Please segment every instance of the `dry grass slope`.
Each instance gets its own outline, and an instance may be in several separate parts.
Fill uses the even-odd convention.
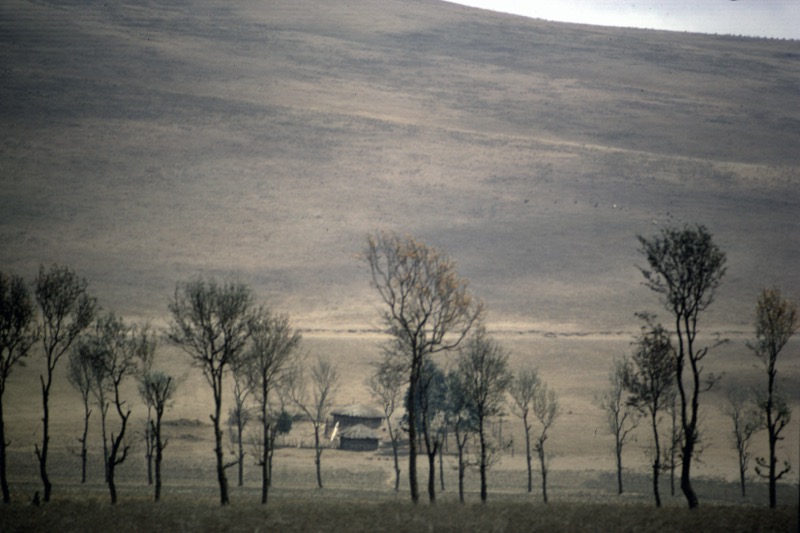
[[[103,305],[124,314],[160,318],[174,283],[198,272],[240,276],[307,326],[334,329],[374,327],[374,298],[357,259],[365,234],[383,227],[411,233],[450,253],[490,306],[494,324],[597,331],[632,326],[632,311],[655,304],[638,286],[636,233],[649,234],[665,223],[706,223],[730,257],[730,273],[713,316],[714,323],[740,328],[747,324],[755,296],[763,284],[798,287],[798,239],[800,111],[792,104],[800,78],[798,43],[555,24],[481,12],[434,1],[238,2],[234,5],[210,1],[109,3],[91,0],[53,3],[12,0],[2,4],[0,123],[6,133],[2,146],[0,257],[5,268],[31,276],[39,263],[66,262],[88,276]]]
[[[121,533],[146,530],[151,531],[243,532],[262,531],[366,531],[411,532],[427,531],[460,532],[513,532],[517,531],[582,532],[664,531],[785,532],[797,530],[797,509],[785,508],[771,511],[747,507],[709,507],[694,511],[671,508],[655,509],[637,505],[557,504],[547,506],[527,503],[494,503],[463,506],[455,503],[415,507],[406,502],[354,503],[345,506],[335,501],[319,499],[311,495],[301,501],[284,501],[268,507],[259,506],[216,508],[208,502],[186,501],[166,503],[130,502],[113,507],[92,500],[60,501],[41,509],[14,505],[5,508],[0,520],[2,531],[117,531]]]

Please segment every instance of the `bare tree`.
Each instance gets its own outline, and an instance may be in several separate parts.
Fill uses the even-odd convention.
[[[790,471],[790,463],[785,460],[781,470],[777,468],[776,446],[778,441],[784,439],[780,435],[790,421],[791,413],[787,397],[780,389],[776,380],[778,356],[791,337],[798,330],[798,305],[782,296],[779,289],[764,289],[759,297],[756,308],[756,340],[748,345],[762,362],[767,374],[767,387],[759,401],[765,420],[768,436],[769,458],[756,457],[756,472],[761,476],[768,479],[769,487],[769,504],[772,509],[777,506],[777,481]]]
[[[275,439],[278,433],[277,421],[281,415],[285,413],[282,402],[279,410],[274,415],[270,412],[271,398],[281,385],[286,373],[291,367],[301,340],[301,334],[291,326],[288,315],[272,313],[265,309],[261,309],[253,323],[251,333],[252,342],[250,350],[246,352],[243,358],[244,363],[242,367],[248,376],[248,387],[253,392],[258,404],[259,416],[262,426],[261,446],[257,449],[259,454],[257,464],[261,467],[262,479],[261,504],[267,504],[268,492],[271,485],[271,470]]]
[[[599,405],[606,415],[607,428],[614,437],[614,447],[618,494],[623,494],[623,484],[622,473],[623,469],[622,458],[623,449],[634,430],[638,427],[639,419],[639,410],[626,401],[627,394],[624,386],[625,370],[628,363],[626,358],[621,359],[615,358],[612,363],[612,370],[609,375],[609,387],[599,400]]]
[[[406,382],[406,376],[402,369],[393,364],[391,358],[385,357],[381,364],[376,366],[373,374],[366,380],[366,384],[372,396],[380,402],[386,420],[393,456],[395,475],[395,491],[399,491],[400,477],[401,472],[399,464],[398,450],[399,446],[399,436],[398,428],[393,425],[392,418],[401,399],[402,389]]]
[[[140,383],[140,392],[148,406],[152,406],[155,413],[155,419],[150,419],[151,431],[153,438],[155,456],[154,461],[154,501],[159,502],[161,494],[162,482],[161,467],[163,459],[163,452],[168,443],[168,439],[162,436],[162,423],[164,412],[171,402],[175,394],[177,383],[174,378],[160,371],[151,371],[142,376]]]
[[[548,502],[547,489],[547,477],[549,469],[549,456],[545,451],[544,444],[548,437],[548,432],[554,423],[559,413],[559,404],[557,395],[553,390],[548,388],[544,382],[540,382],[533,397],[531,409],[540,426],[540,431],[535,443],[534,448],[538,455],[539,459],[542,478],[542,492],[544,504]]]
[[[363,258],[370,266],[373,285],[388,308],[382,313],[382,318],[406,357],[405,363],[411,396],[415,396],[419,384],[423,362],[433,354],[456,348],[483,312],[483,305],[473,300],[468,290],[466,281],[458,276],[453,262],[434,249],[409,237],[403,238],[395,234],[381,232],[368,238]],[[408,413],[409,427],[409,483],[412,502],[418,503],[416,422],[417,414],[412,403]]]
[[[486,431],[486,425],[489,419],[502,413],[506,391],[512,378],[508,368],[508,354],[496,340],[488,336],[484,327],[482,326],[476,329],[459,350],[457,369],[462,378],[462,392],[466,399],[467,407],[472,413],[472,419],[477,425],[477,432],[480,448],[480,457],[479,462],[481,501],[486,503],[488,495],[487,488],[488,446]]]
[[[42,446],[35,445],[35,449],[44,490],[43,501],[50,501],[52,485],[47,472],[47,463],[50,437],[49,432],[50,413],[49,408],[50,393],[55,369],[59,360],[67,351],[83,330],[90,326],[94,318],[96,310],[96,300],[88,295],[86,280],[78,277],[70,268],[53,265],[48,272],[41,265],[35,284],[35,296],[40,312],[39,334],[42,341],[45,360],[45,373],[40,375],[40,380],[43,404]]]
[[[10,503],[11,499],[7,476],[6,447],[11,443],[6,440],[3,410],[3,397],[8,379],[14,367],[23,367],[30,349],[36,340],[37,336],[35,328],[35,312],[30,293],[27,286],[21,277],[0,272],[0,483],[4,503]]]
[[[315,442],[315,462],[318,487],[323,488],[321,472],[321,458],[323,450],[321,439],[321,434],[338,390],[339,384],[338,369],[327,359],[319,356],[314,364],[307,370],[302,367],[298,366],[290,376],[290,395],[294,404],[303,412],[313,425]]]
[[[525,436],[525,442],[528,482],[528,493],[532,492],[532,458],[530,432],[532,426],[531,411],[535,395],[540,385],[540,380],[536,368],[526,367],[518,372],[509,387],[509,392],[513,401],[511,409],[513,413],[522,419]]]
[[[233,282],[220,284],[215,280],[198,278],[178,285],[169,306],[172,318],[168,333],[169,340],[184,350],[189,356],[194,366],[200,368],[212,389],[214,401],[214,412],[210,415],[214,428],[216,466],[221,505],[230,504],[226,468],[233,465],[224,463],[223,437],[221,416],[224,378],[230,365],[245,349],[251,332],[253,297],[251,290],[243,283]]]
[[[732,425],[731,440],[737,451],[740,482],[742,497],[746,497],[746,489],[747,471],[751,457],[750,448],[751,437],[764,426],[762,414],[756,401],[748,391],[740,389],[730,389],[726,395],[726,402],[722,411],[730,418]]]
[[[641,247],[640,251],[646,258],[649,268],[640,268],[647,287],[661,295],[664,306],[674,317],[677,340],[676,367],[676,381],[680,400],[682,433],[683,440],[681,450],[681,488],[687,500],[689,508],[697,508],[699,501],[691,483],[691,471],[692,459],[699,441],[699,397],[701,392],[709,390],[716,380],[711,373],[705,380],[701,380],[703,367],[701,363],[709,351],[708,347],[696,349],[697,327],[699,315],[713,302],[716,291],[725,273],[726,255],[713,243],[711,235],[703,225],[692,228],[687,226],[681,229],[665,228],[660,235],[649,239],[638,236]],[[688,362],[689,383],[683,377]]]
[[[653,317],[643,315],[647,323],[638,339],[634,353],[624,368],[623,381],[624,387],[630,394],[629,403],[647,414],[650,418],[653,435],[653,489],[656,507],[662,506],[659,487],[659,476],[663,467],[661,463],[662,451],[659,433],[660,415],[672,400],[671,393],[675,383],[675,351],[668,332],[659,324],[653,324]]]
[[[153,415],[154,405],[146,384],[147,377],[151,374],[155,357],[157,342],[155,335],[149,334],[149,326],[144,326],[150,340],[150,346],[142,356],[138,366],[137,387],[140,398],[144,401],[147,410],[144,428],[143,437],[145,448],[144,456],[146,460],[148,485],[153,485],[154,481],[153,470],[153,466],[156,444],[156,439],[152,430],[153,426]]]
[[[67,378],[70,383],[81,396],[84,411],[82,436],[77,439],[81,446],[80,454],[81,460],[81,483],[86,483],[86,477],[88,453],[87,454],[89,422],[92,411],[90,407],[92,395],[92,388],[94,381],[94,363],[91,352],[85,344],[78,342],[72,348],[68,357]]]
[[[117,494],[115,476],[116,468],[126,460],[130,447],[125,438],[131,412],[121,394],[123,380],[137,373],[138,363],[149,354],[152,344],[151,337],[146,328],[126,326],[122,319],[111,313],[98,319],[94,330],[90,336],[88,345],[92,355],[97,388],[110,393],[111,399],[108,403],[112,404],[119,419],[118,433],[111,432],[105,460],[106,468],[106,480],[109,488],[111,504],[117,503]]]

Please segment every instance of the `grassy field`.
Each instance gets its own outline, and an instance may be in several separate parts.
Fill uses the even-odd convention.
[[[558,532],[590,531],[605,532],[643,531],[682,531],[769,532],[797,530],[797,509],[768,510],[749,507],[709,507],[693,512],[686,509],[664,508],[657,510],[640,505],[567,503],[549,505],[515,502],[461,505],[454,503],[415,507],[406,502],[348,500],[348,504],[316,494],[306,494],[301,498],[295,498],[264,507],[256,505],[234,505],[221,509],[195,498],[156,504],[140,501],[123,503],[113,507],[90,499],[56,501],[45,508],[32,508],[15,505],[5,508],[0,520],[3,531],[190,531],[377,531],[400,532],[439,531],[465,532],[549,531]]]
[[[162,326],[167,319],[166,303],[176,283],[197,274],[235,277],[251,285],[261,301],[289,314],[304,333],[304,350],[330,356],[342,369],[341,404],[370,401],[363,381],[384,340],[367,268],[358,258],[367,234],[381,228],[412,234],[451,255],[489,309],[488,327],[512,353],[512,368],[529,362],[560,395],[563,411],[548,442],[554,452],[551,494],[556,505],[544,509],[522,491],[521,429],[515,418],[504,418],[504,432],[518,444],[514,458],[507,454],[490,477],[491,506],[455,510],[451,478],[441,514],[400,506],[393,516],[389,457],[326,452],[323,460],[331,488],[317,498],[310,450],[283,448],[278,455],[274,513],[254,506],[256,478],[234,494],[234,509],[245,507],[242,530],[261,520],[290,530],[302,505],[345,522],[337,506],[344,499],[373,525],[382,516],[396,530],[422,522],[440,530],[462,522],[482,530],[519,529],[531,518],[543,529],[592,529],[583,520],[607,514],[603,529],[673,529],[671,520],[706,520],[750,530],[751,520],[766,520],[764,529],[796,527],[797,469],[778,490],[786,514],[761,514],[766,498],[763,482],[754,483],[745,502],[735,493],[736,461],[721,408],[723,387],[755,386],[762,378],[745,346],[759,290],[777,284],[791,299],[800,297],[800,108],[795,103],[800,79],[799,42],[557,24],[477,11],[432,0],[239,1],[233,4],[207,0],[107,2],[96,0],[5,0],[0,9],[0,269],[32,278],[40,264],[65,263],[86,277],[104,309]],[[685,222],[706,224],[728,257],[728,271],[714,304],[700,320],[704,341],[718,332],[732,340],[707,357],[707,370],[725,374],[722,387],[702,397],[705,452],[695,468],[704,514],[650,513],[645,433],[624,452],[631,490],[621,505],[613,490],[611,442],[596,404],[613,356],[629,351],[638,310],[660,311],[657,298],[641,285],[636,236]],[[163,514],[183,521],[177,509],[214,501],[209,388],[180,352],[162,344],[160,366],[182,378],[181,393],[170,411]],[[121,522],[105,504],[95,455],[89,488],[75,485],[79,460],[71,454],[81,424],[77,396],[61,378],[53,390],[55,506],[36,511],[19,503],[3,510],[0,528],[45,529],[72,515],[77,530],[88,515]],[[19,502],[27,502],[39,485],[33,446],[41,438],[38,353],[10,379],[4,398],[12,487]],[[122,512],[148,513],[141,445],[120,469]],[[800,391],[800,345],[794,339],[780,360],[781,386]],[[171,523],[178,529],[214,529],[236,513],[202,508],[202,522]],[[779,452],[797,463],[800,431],[796,415]],[[127,389],[137,432],[145,416],[132,384]],[[758,434],[753,453],[763,456],[766,437]],[[289,438],[302,445],[308,440],[301,427]],[[792,394],[792,407],[800,413],[800,396]],[[610,520],[630,516],[638,525]],[[691,522],[681,529],[707,529]]]

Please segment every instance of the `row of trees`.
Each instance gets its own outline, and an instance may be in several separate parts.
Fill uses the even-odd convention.
[[[532,450],[539,456],[543,497],[547,501],[547,455],[543,447],[558,413],[558,398],[529,366],[513,375],[508,368],[508,353],[485,332],[485,305],[473,297],[449,258],[413,238],[382,232],[368,237],[362,258],[370,267],[372,282],[384,304],[382,315],[389,337],[382,360],[367,385],[383,405],[394,453],[396,485],[399,489],[398,443],[402,430],[391,425],[391,416],[402,400],[409,446],[408,469],[411,500],[418,503],[417,456],[423,443],[429,466],[428,490],[430,502],[435,501],[435,460],[448,434],[454,434],[459,453],[460,494],[463,500],[464,449],[468,440],[477,439],[482,501],[487,499],[486,476],[495,454],[486,434],[487,422],[502,411],[507,397],[512,411],[522,419],[526,441],[529,492],[532,488]],[[35,446],[46,502],[53,489],[46,472],[49,437],[49,398],[56,364],[68,353],[68,377],[83,398],[84,418],[81,453],[84,479],[89,420],[94,405],[100,410],[105,475],[113,502],[117,500],[113,472],[129,455],[125,437],[131,412],[119,386],[127,378],[136,378],[147,410],[146,455],[155,468],[156,500],[160,492],[160,463],[167,441],[161,435],[161,420],[177,385],[176,379],[154,369],[158,336],[146,325],[129,325],[112,313],[102,314],[87,290],[87,283],[68,268],[54,265],[49,271],[41,266],[31,292],[21,278],[0,273],[0,477],[5,502],[10,499],[6,473],[2,396],[12,368],[23,365],[34,343],[41,342],[45,363],[40,379],[43,404],[43,440]],[[229,503],[226,469],[238,464],[242,479],[243,437],[248,397],[254,401],[262,428],[254,441],[262,471],[262,503],[267,503],[275,438],[284,429],[288,403],[314,424],[317,480],[321,489],[322,429],[338,388],[337,367],[322,357],[309,364],[299,349],[301,335],[290,326],[288,318],[256,304],[252,291],[243,283],[198,278],[178,284],[169,304],[170,321],[164,338],[184,351],[212,389],[216,468],[222,505]],[[663,467],[661,450],[672,473],[681,468],[680,485],[691,509],[699,504],[691,483],[691,465],[700,444],[699,397],[718,382],[717,376],[703,374],[702,362],[712,347],[697,347],[698,319],[712,302],[725,270],[725,257],[703,226],[667,229],[652,239],[638,237],[648,267],[641,269],[646,285],[658,294],[675,323],[671,330],[656,322],[654,314],[641,314],[645,324],[631,356],[615,360],[609,391],[602,400],[616,444],[618,490],[622,492],[622,449],[643,415],[649,418],[654,440],[653,476],[656,505],[660,504],[657,479]],[[749,437],[761,426],[769,433],[770,457],[756,462],[770,483],[770,505],[775,505],[775,484],[790,466],[777,467],[775,447],[790,417],[787,401],[776,386],[776,358],[797,327],[796,307],[774,290],[764,292],[757,306],[756,341],[749,345],[765,364],[769,384],[756,404],[763,420],[756,424],[747,415],[752,408],[731,408],[743,474],[747,467]],[[232,375],[234,403],[228,419],[237,427],[238,449],[235,460],[226,462],[223,444],[223,390]],[[446,374],[435,365],[434,355],[449,352],[457,353],[455,364]],[[660,418],[666,410],[672,421],[669,442],[663,446],[659,433]],[[531,437],[534,420],[541,431]],[[116,425],[107,419],[112,407]]]
[[[544,446],[549,430],[559,413],[557,396],[539,377],[535,368],[525,367],[515,375],[508,367],[509,353],[479,324],[459,347],[453,366],[446,372],[430,359],[426,359],[421,368],[419,385],[412,394],[403,353],[389,349],[366,383],[374,398],[382,405],[394,458],[395,490],[399,490],[400,471],[398,452],[400,437],[403,432],[411,434],[411,412],[417,413],[414,419],[416,446],[423,445],[428,459],[428,493],[430,502],[436,502],[436,460],[438,455],[440,471],[439,477],[444,490],[442,452],[448,437],[454,437],[457,451],[459,501],[464,502],[464,481],[466,469],[470,466],[478,467],[480,478],[480,498],[485,502],[488,496],[487,472],[505,443],[494,441],[489,437],[489,423],[509,406],[524,422],[528,476],[528,492],[532,491],[531,429],[536,420],[539,430],[532,448],[537,452],[541,467],[543,500],[547,502],[547,456]],[[392,416],[401,404],[406,408],[399,428],[392,423]],[[477,450],[477,459],[471,462],[465,451],[471,440]]]
[[[700,505],[692,484],[691,467],[701,445],[700,418],[700,397],[717,383],[720,377],[704,372],[703,360],[721,341],[712,346],[698,346],[699,317],[713,302],[726,270],[726,258],[704,226],[677,228],[667,228],[652,238],[637,236],[647,266],[640,269],[647,287],[657,294],[674,322],[671,330],[656,322],[655,314],[641,313],[645,325],[632,357],[614,362],[610,391],[602,400],[615,441],[618,489],[622,493],[622,449],[643,412],[650,418],[654,441],[653,480],[656,505],[660,505],[658,478],[662,467],[662,448],[667,449],[671,473],[680,465],[680,486],[690,508]],[[424,370],[435,354],[455,350],[482,319],[485,306],[470,295],[467,282],[457,274],[454,263],[437,251],[409,237],[383,232],[369,237],[363,257],[370,267],[372,282],[385,305],[382,317],[393,340],[387,352],[394,358],[387,366],[397,369],[408,381],[408,397],[415,398],[430,379]],[[776,505],[776,481],[790,470],[788,461],[779,470],[774,448],[790,418],[787,400],[776,388],[776,358],[797,327],[797,306],[781,297],[778,289],[764,290],[756,308],[756,341],[749,345],[765,366],[769,381],[758,402],[769,437],[769,459],[758,458],[759,472],[769,480],[770,506]],[[432,472],[436,442],[429,443],[428,419],[423,402],[407,401],[407,416],[409,436],[409,484],[412,502],[419,502],[416,463],[417,419],[420,415]],[[557,413],[557,400],[552,395],[552,416],[538,417],[543,426],[542,438],[535,446],[542,463],[543,492],[546,500],[546,469],[543,446],[548,425]],[[746,442],[754,431],[753,424],[735,418],[737,446],[746,453]],[[661,447],[658,430],[661,412],[670,410],[672,425],[668,446]],[[524,406],[515,400],[518,412],[522,412],[528,447],[528,468],[530,476],[529,426]],[[501,372],[493,377],[495,388],[504,389],[509,378]],[[485,501],[485,456],[481,445],[482,496]],[[432,473],[429,477],[430,500],[434,500]],[[472,413],[482,412],[473,399]],[[745,468],[746,455],[740,454],[740,465]],[[486,338],[481,329],[473,338]],[[460,361],[466,357],[461,349]],[[516,389],[514,399],[521,395]],[[476,422],[480,433],[481,421]]]
[[[653,239],[638,238],[650,268],[641,269],[648,287],[660,295],[675,324],[672,332],[657,322],[654,314],[639,313],[644,325],[631,356],[614,361],[610,377],[610,386],[600,402],[607,415],[608,427],[615,439],[618,492],[622,493],[622,449],[643,416],[649,420],[653,435],[652,454],[653,490],[656,506],[660,506],[659,475],[665,468],[670,469],[673,495],[675,468],[681,466],[680,486],[691,509],[699,504],[690,476],[692,460],[701,450],[702,436],[699,426],[699,397],[717,384],[721,378],[712,374],[703,375],[703,360],[710,350],[724,343],[718,340],[712,347],[696,347],[698,317],[712,302],[725,270],[725,256],[712,241],[711,236],[703,226],[693,228],[667,229]],[[725,410],[733,424],[733,441],[738,453],[741,491],[745,495],[746,475],[750,457],[749,446],[751,437],[760,429],[767,429],[769,458],[756,458],[756,472],[769,481],[769,506],[776,507],[777,481],[791,469],[787,460],[780,469],[777,465],[776,446],[791,417],[786,394],[777,387],[777,357],[798,327],[797,305],[782,296],[778,289],[765,289],[758,298],[755,316],[755,340],[747,345],[762,363],[767,375],[767,385],[749,392],[739,387],[730,390]],[[668,414],[671,424],[667,442],[663,443],[659,428],[663,414]]]
[[[83,407],[83,430],[80,438],[81,480],[85,483],[90,419],[94,408],[99,408],[105,480],[113,504],[117,499],[115,471],[129,457],[131,398],[124,398],[123,383],[131,378],[137,380],[139,394],[147,409],[145,436],[148,478],[155,486],[155,500],[161,496],[161,461],[168,442],[162,435],[162,420],[179,384],[174,377],[155,369],[159,335],[146,324],[128,324],[113,313],[101,313],[96,300],[87,293],[87,282],[67,267],[54,265],[48,270],[41,266],[32,291],[21,277],[0,272],[0,483],[5,503],[11,499],[7,478],[5,422],[3,418],[3,393],[14,368],[24,366],[34,344],[41,341],[45,364],[40,379],[43,404],[43,443],[34,445],[44,490],[43,501],[50,501],[52,490],[47,468],[49,444],[50,392],[58,362],[67,356],[67,379],[81,395]],[[259,451],[258,463],[262,469],[262,502],[267,503],[275,438],[285,427],[287,400],[314,424],[318,484],[322,486],[320,463],[322,451],[321,432],[339,384],[336,367],[323,357],[306,366],[307,357],[298,350],[301,336],[290,324],[288,317],[255,305],[253,292],[241,282],[219,283],[215,280],[198,278],[178,285],[168,306],[172,318],[163,338],[185,351],[193,365],[201,370],[213,392],[214,409],[210,417],[214,428],[216,467],[222,505],[229,503],[226,470],[243,460],[240,424],[238,459],[226,463],[223,445],[223,391],[229,372],[234,376],[235,412],[241,422],[244,400],[249,395],[255,399],[262,433],[254,444]]]

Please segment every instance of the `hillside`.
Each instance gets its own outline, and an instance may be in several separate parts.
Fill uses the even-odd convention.
[[[0,127],[4,133],[0,151],[0,265],[32,278],[40,263],[67,263],[89,279],[103,306],[129,316],[163,319],[174,283],[198,273],[238,276],[303,327],[323,329],[377,328],[377,301],[368,284],[368,271],[356,258],[366,235],[380,227],[410,233],[448,252],[490,308],[493,327],[516,330],[581,331],[636,330],[634,311],[659,308],[655,298],[640,283],[636,234],[651,235],[665,224],[706,223],[729,258],[728,274],[707,327],[748,332],[756,295],[763,286],[776,284],[795,298],[800,284],[800,106],[796,106],[800,74],[800,43],[555,24],[478,11],[431,0],[216,2],[206,0],[121,2],[6,0],[0,6]]]

